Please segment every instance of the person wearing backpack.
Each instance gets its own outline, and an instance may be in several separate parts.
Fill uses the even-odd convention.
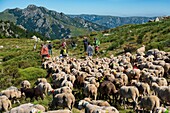
[[[97,54],[99,50],[99,47],[100,43],[99,39],[95,38],[94,39],[95,52]]]
[[[87,48],[89,44],[87,37],[84,37],[83,43],[84,45],[84,52],[88,51],[87,50]]]

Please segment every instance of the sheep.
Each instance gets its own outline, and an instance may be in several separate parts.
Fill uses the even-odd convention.
[[[25,101],[28,97],[32,100],[35,96],[36,101],[37,99],[38,101],[38,97],[41,97],[42,101],[44,99],[43,94],[43,92],[37,87],[33,87],[35,88],[30,88],[24,89],[26,88],[21,88],[21,94],[23,94],[24,93],[26,97],[25,96]]]
[[[129,69],[125,69],[125,73],[128,77],[129,82],[131,82],[132,79],[137,79],[139,82],[140,74],[140,69],[133,69],[127,68]]]
[[[18,88],[14,86],[11,86],[5,90],[13,90],[18,91]]]
[[[7,96],[3,95],[4,96],[0,96],[0,112],[4,111],[8,112],[7,111],[12,108],[12,106],[11,102],[8,98]]]
[[[140,55],[145,52],[145,45],[142,45],[142,47],[138,48],[136,52],[136,53]]]
[[[9,99],[13,102],[12,103],[18,102],[19,103],[20,103],[18,99],[21,98],[21,91],[17,90],[19,89],[16,90],[15,86],[14,89],[12,88],[13,89],[9,88],[5,90],[2,90],[1,93],[2,95],[6,95],[8,98]]]
[[[74,75],[67,75],[67,79],[69,82],[70,80],[73,85],[76,79]]]
[[[96,87],[99,87],[99,83],[97,81],[96,83],[96,78],[94,77],[86,77],[85,80],[87,80],[90,84],[94,84]]]
[[[78,104],[78,109],[80,110],[84,108],[85,108],[85,113],[93,113],[96,109],[100,109],[100,106],[95,105],[91,104],[88,102],[84,100],[80,100]]]
[[[45,111],[45,107],[39,104],[33,104],[31,107],[35,108],[41,111]]]
[[[132,82],[132,85],[136,86],[138,89],[140,94],[144,96],[149,95],[150,95],[150,85],[149,87],[148,83],[138,82]]]
[[[115,107],[111,106],[100,106],[102,107],[95,105],[94,105],[84,100],[80,100],[78,104],[78,109],[86,108],[85,109],[85,113],[108,113],[106,112],[113,113],[119,113],[119,112]]]
[[[60,86],[60,87],[67,86],[71,89],[73,89],[73,85],[71,81],[67,81],[66,79],[64,80],[63,81]]]
[[[158,74],[159,72],[158,77],[163,77],[164,75],[164,68],[162,66],[156,65],[151,64],[150,66],[149,64],[149,69],[158,70]]]
[[[101,100],[92,100],[89,98],[85,98],[83,99],[91,104],[99,106],[110,106],[110,105],[107,101]]]
[[[110,95],[111,95],[114,97],[112,98],[116,100],[117,92],[119,91],[117,91],[115,86],[112,82],[108,81],[104,81],[100,84],[99,88],[100,96],[100,98],[104,99],[104,96],[108,97],[106,99],[110,98],[109,99],[111,102]]]
[[[158,84],[160,86],[167,86],[168,84],[166,79],[162,77],[160,78],[158,77],[148,76],[149,78],[149,84],[152,84],[154,82]]]
[[[25,80],[21,82],[21,87],[26,88],[30,88],[31,86],[30,82],[27,80]]]
[[[152,83],[152,88],[157,95],[160,99],[162,102],[163,103],[169,103],[170,101],[169,94],[170,96],[170,86],[158,86],[158,84],[156,83]]]
[[[47,79],[45,78],[38,78],[36,82],[35,83],[37,86],[40,82],[47,83]]]
[[[45,111],[45,107],[39,104],[34,105],[36,104],[27,103],[25,104],[21,104],[20,106],[12,108],[10,111],[10,113],[31,113],[40,112],[44,112]]]
[[[139,98],[139,93],[138,89],[134,86],[122,86],[119,91],[120,97],[123,97],[124,99],[123,100],[124,104],[124,108],[126,109],[125,102],[125,98],[132,98],[130,99],[132,99],[134,103],[133,108],[135,109],[137,102],[138,96]]]
[[[140,108],[143,108],[143,111],[145,109],[151,111],[149,112],[153,112],[157,107],[160,107],[160,101],[158,97],[156,96],[147,96],[142,98],[140,103],[139,104]]]
[[[49,83],[45,83],[41,82],[36,86],[46,95],[48,94],[46,93],[50,90],[53,90],[50,84]]]
[[[119,74],[118,72],[115,76],[115,78],[121,78],[123,81],[123,85],[127,85],[128,83],[128,76],[125,74],[121,72]]]
[[[50,90],[48,91],[48,95],[53,94],[53,98],[56,94],[63,93],[72,93],[72,89],[71,91],[70,87],[66,86],[62,87],[56,89]]]
[[[94,97],[94,100],[96,100],[97,96],[97,87],[93,84],[86,84],[84,88],[84,92],[83,90],[84,95],[89,97],[90,99],[90,96]]]
[[[65,107],[69,108],[70,111],[73,107],[75,102],[75,98],[73,94],[71,93],[63,93],[55,95],[55,97],[54,97],[50,106],[52,108],[59,106],[64,108]]]

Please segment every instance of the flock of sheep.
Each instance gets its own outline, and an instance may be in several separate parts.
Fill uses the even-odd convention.
[[[134,112],[146,112],[163,113],[168,111],[168,107],[170,103],[170,85],[167,78],[170,78],[170,52],[159,51],[158,49],[152,49],[145,52],[145,45],[137,50],[136,54],[126,53],[122,55],[116,56],[110,56],[110,58],[97,58],[87,57],[84,59],[79,59],[67,57],[62,59],[57,57],[47,59],[42,63],[42,67],[47,70],[47,74],[46,78],[38,78],[35,83],[37,87],[31,87],[29,80],[23,80],[21,84],[21,90],[15,87],[11,87],[5,90],[1,91],[0,102],[0,111],[3,111],[11,113],[37,113],[41,112],[46,113],[70,113],[74,105],[79,109],[85,109],[85,113],[119,113],[118,109],[114,105],[118,104],[123,105],[125,109],[128,107],[133,107]],[[21,104],[20,106],[12,108],[12,103],[19,102],[22,95],[25,96],[25,101],[27,98],[39,100],[39,96],[42,100],[48,96],[52,95],[52,99],[49,104],[48,110],[40,104],[30,104],[32,103]],[[52,79],[49,84],[47,80],[50,76]]]

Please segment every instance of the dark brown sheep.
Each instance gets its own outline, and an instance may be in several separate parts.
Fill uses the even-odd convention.
[[[23,94],[24,93],[26,97],[25,96],[25,100],[28,98],[32,99],[31,100],[35,97],[36,100],[38,100],[38,97],[41,97],[42,101],[44,99],[43,94],[43,92],[37,87],[33,87],[35,88],[30,88],[24,89],[26,88],[21,88],[21,94]]]
[[[105,99],[105,98],[110,100],[110,101],[113,99],[110,99],[111,94],[112,95],[114,99],[115,100],[116,100],[116,96],[118,91],[117,91],[115,86],[112,82],[108,81],[106,81],[106,80],[102,82],[99,87],[99,95],[100,99]]]

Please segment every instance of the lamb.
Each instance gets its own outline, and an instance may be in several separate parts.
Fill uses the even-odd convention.
[[[134,103],[133,108],[135,109],[137,102],[138,96],[139,98],[139,93],[138,89],[134,86],[122,86],[119,91],[120,97],[123,97],[124,99],[123,100],[124,104],[124,108],[126,109],[125,102],[125,98],[132,98],[130,99],[132,99]]]
[[[156,96],[147,96],[142,98],[140,103],[139,104],[141,109],[142,107],[144,111],[144,109],[151,111],[149,112],[153,112],[157,107],[160,107],[160,101],[158,97]]]
[[[73,107],[75,102],[75,98],[73,94],[71,93],[62,93],[60,94],[55,95],[55,97],[54,97],[50,106],[51,107],[53,108],[59,106],[64,108],[65,107],[69,108],[70,111]]]
[[[30,82],[27,80],[25,80],[21,82],[21,87],[26,88],[30,88],[31,86]]]

